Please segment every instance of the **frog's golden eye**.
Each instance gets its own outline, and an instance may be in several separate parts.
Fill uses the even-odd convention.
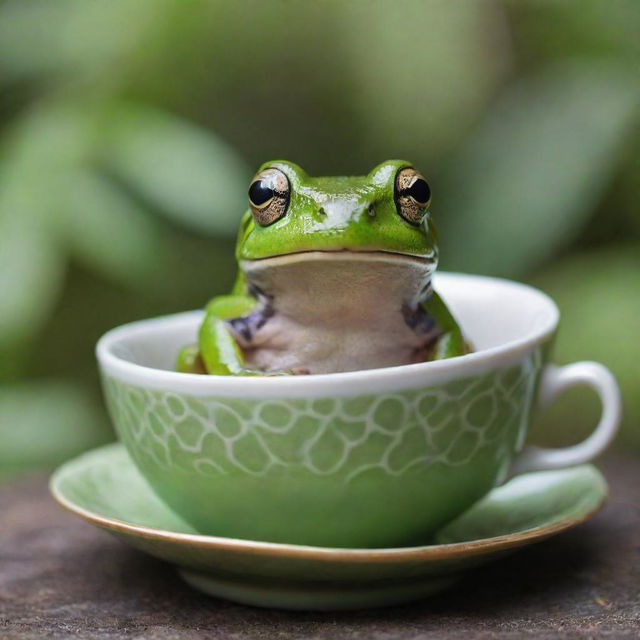
[[[268,168],[258,173],[253,179],[249,189],[249,203],[254,218],[259,225],[266,226],[274,223],[285,215],[290,200],[290,186],[287,176],[281,171],[275,168]]]
[[[428,184],[424,177],[412,167],[406,167],[399,170],[395,180],[394,197],[397,211],[400,216],[407,221],[413,224],[420,224],[424,218],[431,201],[431,192]]]

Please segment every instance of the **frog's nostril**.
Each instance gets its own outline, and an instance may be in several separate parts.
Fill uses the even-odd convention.
[[[367,208],[367,215],[370,217],[375,217],[376,213],[375,209],[375,205],[374,203],[370,203]]]
[[[326,216],[327,214],[326,209],[325,211],[324,207],[320,206],[318,209],[318,213],[321,215],[322,215]]]

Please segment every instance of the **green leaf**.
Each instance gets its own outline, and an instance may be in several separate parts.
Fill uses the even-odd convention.
[[[335,30],[345,36],[343,45],[348,55],[333,61],[328,50],[329,64],[337,64],[341,74],[352,73],[351,84],[341,99],[349,103],[355,115],[348,122],[350,128],[360,132],[361,145],[368,149],[370,166],[361,167],[368,172],[378,162],[389,156],[401,157],[417,164],[427,174],[441,164],[443,155],[463,139],[504,80],[508,70],[505,60],[503,10],[497,3],[406,1],[400,2],[338,2],[334,8],[342,27]],[[347,155],[360,152],[356,148]]]
[[[53,98],[48,100],[43,100],[33,107],[25,111],[9,130],[5,140],[5,151],[4,166],[2,174],[3,184],[8,180],[24,191],[32,191],[34,186],[39,187],[61,171],[89,160],[97,137],[96,133],[99,129],[101,109],[98,103]],[[46,192],[46,184],[42,191]]]
[[[39,219],[30,217],[28,210],[18,210],[4,211],[0,203],[0,301],[0,361],[6,348],[14,343],[26,341],[31,334],[40,328],[56,300],[62,284],[65,262],[57,246],[50,236],[48,227],[44,227]],[[0,368],[0,377],[3,377],[6,363],[1,363]]]
[[[73,0],[27,0],[16,2],[5,2],[0,5],[0,61],[5,77],[35,76],[48,73],[67,73],[74,76],[74,80],[91,75],[94,82],[96,73],[123,77],[132,67],[122,63],[122,58],[134,56],[136,51],[144,48],[145,43],[173,3],[166,0],[137,0],[133,3],[116,0],[105,2],[77,2]]]
[[[63,382],[31,382],[19,384],[0,386],[0,476],[41,468],[49,468],[86,449],[109,440],[111,436],[104,419],[92,404],[85,392],[72,384]]]
[[[62,221],[62,232],[72,251],[82,262],[108,278],[133,286],[148,286],[167,278],[166,268],[169,251],[166,239],[160,229],[160,223],[143,210],[129,197],[105,178],[90,172],[77,170],[66,177],[66,204]]]
[[[622,390],[624,403],[623,440],[634,445],[640,450],[640,401],[639,386],[640,341],[638,337],[640,326],[640,244],[588,252],[565,260],[537,276],[532,282],[554,297],[561,311],[561,321],[555,349],[555,361],[561,364],[579,360],[594,360],[605,364],[616,376]],[[584,399],[594,393],[586,392],[559,398],[542,431],[547,434],[577,431],[595,425],[600,409],[597,403]]]
[[[24,349],[34,332],[38,331],[50,313],[61,289],[66,263],[64,247],[60,245],[58,234],[61,193],[61,176],[71,167],[84,159],[91,145],[93,127],[88,117],[78,108],[73,108],[63,102],[50,101],[31,110],[14,125],[6,138],[0,180],[0,305],[0,378],[13,377]]]
[[[637,59],[639,51],[637,34],[640,29],[640,14],[636,0],[617,0],[613,3],[600,0],[564,0],[560,2],[509,2],[510,21],[520,40],[519,45],[527,57],[552,57],[559,58],[574,57],[601,58],[615,56],[619,59],[625,57],[632,62]]]
[[[502,275],[522,274],[541,263],[560,247],[573,239],[592,214],[616,167],[617,154],[630,130],[640,101],[640,92],[637,75],[615,65],[590,62],[555,67],[538,76],[519,81],[506,93],[454,163],[443,192],[435,201],[436,222],[442,230],[441,254],[445,268]]]
[[[104,157],[110,168],[145,198],[179,223],[195,230],[216,234],[235,234],[239,220],[246,207],[246,192],[250,175],[245,164],[234,151],[215,135],[172,115],[148,107],[128,105],[115,113],[106,139],[109,144]]]

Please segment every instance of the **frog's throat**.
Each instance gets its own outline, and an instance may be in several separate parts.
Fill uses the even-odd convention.
[[[399,310],[404,304],[413,308],[429,294],[431,278],[437,264],[436,256],[428,258],[384,251],[314,250],[251,260],[240,260],[240,268],[244,275],[249,289],[278,302],[278,307],[282,310],[290,300],[296,313],[303,311],[305,301],[311,310],[317,303],[331,309],[340,306],[352,309],[356,303],[363,309],[379,305],[381,297],[391,306],[395,305]]]
[[[240,264],[241,269],[248,274],[261,271],[265,269],[302,263],[324,261],[346,261],[394,264],[404,263],[408,266],[412,263],[422,271],[431,274],[437,267],[437,257],[435,253],[429,256],[421,256],[381,250],[355,250],[341,249],[339,250],[319,250],[303,251],[255,259],[241,259]]]
[[[256,260],[241,261],[240,266],[246,278],[247,293],[257,299],[258,304],[248,316],[228,321],[250,367],[263,371],[300,370],[318,373],[364,369],[410,363],[421,358],[438,333],[433,319],[423,312],[419,304],[431,294],[430,280],[436,261],[414,256],[378,251],[309,251]]]

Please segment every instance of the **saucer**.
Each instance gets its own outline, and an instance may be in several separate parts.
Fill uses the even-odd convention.
[[[439,532],[431,545],[381,549],[343,549],[281,544],[201,535],[168,508],[154,493],[139,473],[121,444],[112,444],[87,453],[65,464],[54,473],[50,486],[54,497],[67,509],[139,549],[175,565],[186,582],[205,593],[254,606],[306,610],[355,609],[391,605],[417,600],[448,588],[466,571],[527,545],[564,531],[588,519],[598,510],[606,498],[607,485],[599,471],[591,465],[521,475],[498,488]]]

